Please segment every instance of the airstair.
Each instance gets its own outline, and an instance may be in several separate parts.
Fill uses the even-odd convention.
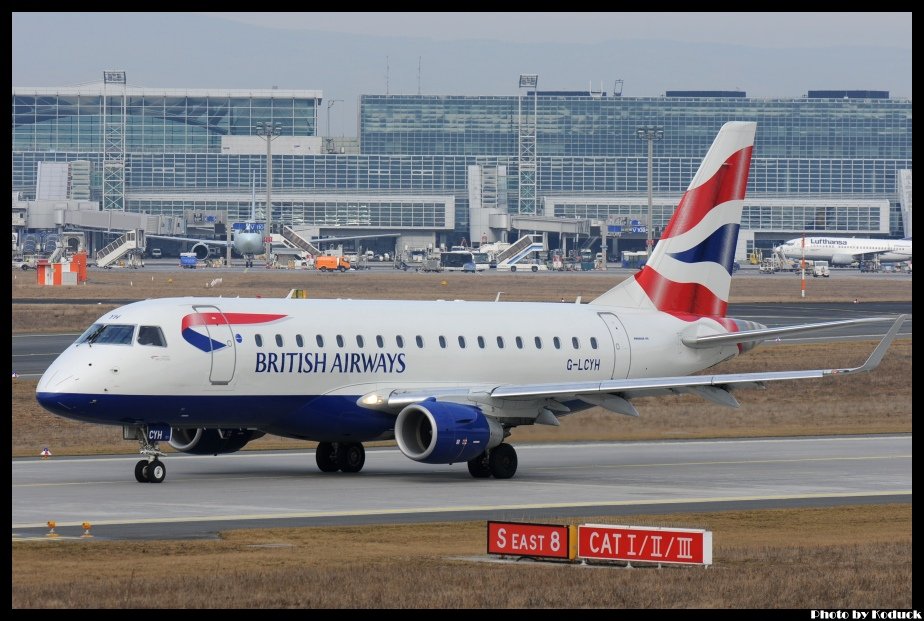
[[[309,241],[303,237],[295,230],[288,226],[284,226],[282,231],[283,242],[286,246],[302,250],[310,254],[315,257],[323,255],[322,251],[315,246]]]
[[[780,250],[774,249],[771,260],[779,271],[794,271],[799,269],[799,261],[794,259],[789,258]]]
[[[135,251],[143,253],[145,247],[143,230],[138,229],[127,232],[96,253],[96,263],[97,267],[108,267],[126,255]]]
[[[515,264],[531,253],[545,250],[544,245],[540,242],[535,241],[532,235],[525,235],[510,246],[496,255],[496,261],[498,266]]]
[[[55,263],[59,261],[64,255],[65,248],[63,242],[57,242],[54,250],[48,258],[48,263]]]

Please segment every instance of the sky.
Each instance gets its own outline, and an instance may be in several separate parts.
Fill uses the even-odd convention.
[[[659,96],[667,90],[742,90],[752,97],[800,97],[809,89],[865,89],[890,91],[893,97],[911,97],[911,13],[52,13],[12,13],[12,86],[69,86],[99,81],[104,69],[125,69],[129,85],[157,88],[277,88],[321,90],[325,98],[319,118],[321,134],[356,136],[358,100],[360,94],[516,95],[519,73],[538,73],[540,90],[585,90],[591,87],[611,93],[620,79],[624,96]]]

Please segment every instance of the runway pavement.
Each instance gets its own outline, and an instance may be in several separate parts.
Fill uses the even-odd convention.
[[[902,327],[899,337],[910,337],[912,332],[912,302],[883,302],[854,304],[834,303],[774,304],[731,304],[727,314],[732,317],[756,321],[770,327],[876,316],[893,316],[904,313],[909,315]],[[57,356],[80,335],[75,333],[68,334],[12,335],[12,369],[21,377],[39,377]],[[814,342],[826,340],[860,340],[881,338],[890,325],[886,322],[878,324],[869,324],[840,329],[805,337],[781,338],[778,343]]]
[[[165,460],[168,474],[164,484],[136,483],[132,468],[139,457],[12,459],[12,539],[44,538],[49,519],[57,522],[60,535],[76,537],[83,533],[81,522],[90,521],[94,537],[167,539],[214,536],[217,531],[238,528],[485,519],[546,520],[571,516],[591,516],[883,502],[912,502],[912,435],[518,445],[519,471],[512,480],[472,479],[464,463],[449,466],[418,464],[394,449],[368,449],[365,468],[360,474],[322,473],[315,468],[313,451],[245,452],[223,456],[170,455]]]

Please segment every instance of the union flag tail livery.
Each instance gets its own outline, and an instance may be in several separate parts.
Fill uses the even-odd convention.
[[[726,315],[733,263],[756,129],[755,122],[730,122],[723,125],[646,264],[636,275],[596,299],[591,303],[608,306],[656,309],[670,314],[722,317]]]
[[[735,249],[756,124],[736,121],[723,126],[644,269],[589,304],[221,297],[147,299],[105,313],[48,367],[35,388],[39,404],[58,415],[87,422],[123,426],[123,437],[137,440],[142,457],[133,470],[138,483],[161,483],[167,473],[159,443],[168,442],[177,451],[200,455],[231,453],[265,434],[316,441],[315,461],[322,472],[359,473],[365,462],[364,442],[395,439],[399,450],[411,460],[426,464],[466,464],[473,478],[508,479],[517,472],[517,452],[505,439],[520,425],[558,425],[560,417],[592,407],[638,417],[633,399],[689,394],[723,406],[738,407],[737,391],[775,381],[850,375],[875,369],[904,321],[899,316],[863,366],[850,368],[692,375],[742,353],[764,339],[883,319],[873,318],[771,328],[725,316]]]

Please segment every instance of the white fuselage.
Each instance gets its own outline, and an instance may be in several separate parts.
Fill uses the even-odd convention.
[[[262,254],[265,250],[262,232],[235,231],[232,246],[237,253],[243,256],[258,254]]]
[[[804,258],[808,260],[826,260],[835,265],[847,265],[864,259],[869,260],[876,258],[883,262],[899,262],[912,260],[912,241],[902,240],[813,236],[806,236],[804,246]],[[799,259],[803,257],[803,239],[799,238],[787,241],[777,248],[783,252],[788,259]]]
[[[41,379],[36,391],[44,405],[72,400],[54,410],[66,416],[107,423],[160,422],[177,426],[255,427],[283,435],[313,438],[329,436],[323,400],[341,396],[352,407],[359,396],[377,390],[461,387],[490,389],[505,384],[570,382],[687,375],[738,354],[737,345],[695,350],[681,344],[681,335],[726,332],[722,326],[707,317],[689,321],[656,311],[574,304],[441,301],[432,302],[216,298],[173,298],[137,302],[105,314],[96,324],[119,324],[135,335],[122,344],[76,342],[55,361]],[[166,346],[138,344],[140,326],[160,327]],[[121,416],[100,404],[114,400],[126,409]],[[342,411],[330,411],[326,416],[342,420],[345,429],[350,415]],[[79,405],[79,394],[92,398]],[[317,409],[306,406],[317,399]]]

